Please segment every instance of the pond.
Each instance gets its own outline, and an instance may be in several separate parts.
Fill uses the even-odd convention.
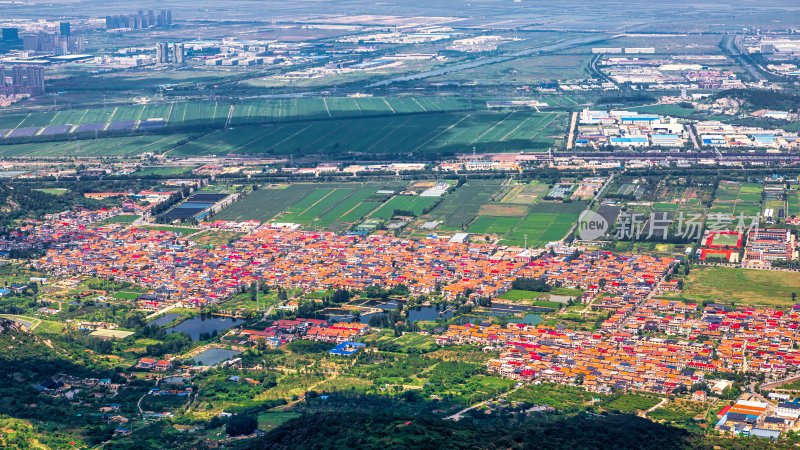
[[[445,304],[445,305],[422,306],[409,309],[408,314],[409,321],[413,322],[422,321],[435,321],[439,319],[448,319],[453,317],[455,308]]]
[[[219,334],[237,325],[240,321],[231,318],[223,317],[217,317],[206,315],[198,315],[166,329],[166,333],[186,333],[190,335],[193,340],[198,341],[203,333],[211,334],[215,331]]]
[[[242,352],[239,351],[220,348],[209,348],[192,358],[197,365],[212,366],[232,358]]]
[[[523,313],[540,313],[553,312],[552,308],[525,305],[493,303],[490,309],[491,315],[495,316],[500,315],[511,315]]]
[[[175,313],[170,313],[159,317],[151,321],[146,325],[150,326],[154,325],[160,327],[169,324],[180,317],[181,317],[181,314]]]

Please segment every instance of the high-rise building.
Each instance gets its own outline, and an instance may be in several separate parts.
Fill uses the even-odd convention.
[[[182,43],[173,43],[173,57],[172,59],[174,63],[179,65],[183,65],[185,61],[185,45]]]
[[[169,45],[165,42],[157,43],[156,52],[156,57],[157,63],[161,64],[165,64],[169,63]]]
[[[106,16],[106,29],[126,29],[137,30],[151,28],[165,28],[171,26],[172,22],[172,14],[171,10],[161,10],[157,16],[153,10],[144,11],[140,10],[135,14],[112,16]]]
[[[6,43],[16,43],[20,40],[19,37],[19,33],[17,28],[2,28],[2,41]]]
[[[60,22],[59,28],[60,32],[60,35],[64,36],[68,36],[67,37],[71,35],[71,26],[70,22]]]
[[[44,72],[43,67],[29,66],[14,66],[12,70],[11,84],[9,85],[4,81],[0,85],[6,94],[27,94],[33,96],[43,95],[45,91]],[[6,81],[5,70],[0,67],[0,76]]]

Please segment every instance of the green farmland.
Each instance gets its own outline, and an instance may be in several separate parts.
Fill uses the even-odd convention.
[[[761,208],[761,193],[763,188],[761,184],[753,183],[741,183],[721,182],[717,188],[715,200],[710,211],[711,213],[724,214],[735,216],[742,214],[749,217],[757,216],[760,212]]]
[[[425,210],[431,207],[441,200],[439,197],[400,196],[395,196],[384,204],[369,216],[381,219],[389,219],[393,217],[396,210],[412,212],[415,216],[419,216],[423,214]]]
[[[230,117],[230,124],[234,125],[358,116],[408,114],[450,111],[467,109],[467,100],[459,97],[446,97],[435,99],[408,97],[370,98],[307,98],[285,99],[252,99],[234,103],[215,101],[195,101],[172,103],[131,104],[111,107],[32,112],[28,114],[14,114],[0,115],[0,128],[38,127],[69,124],[74,125],[155,119],[161,119],[170,127],[205,125],[212,126],[224,126]]]
[[[341,232],[346,230],[383,204],[383,199],[375,199],[376,192],[386,187],[387,183],[322,183],[318,184],[296,184],[258,189],[216,215],[214,219],[236,221],[250,220],[287,222],[302,224],[305,228],[322,229]]]
[[[402,108],[398,104],[380,114],[376,108],[358,110],[359,114],[334,113],[323,108],[321,113],[308,105],[289,110],[286,116],[256,108],[237,120],[229,104],[224,107],[193,103],[172,105],[166,109],[166,127],[157,133],[122,137],[101,136],[91,139],[65,141],[53,136],[53,141],[0,145],[0,157],[112,156],[132,157],[147,152],[172,156],[245,155],[310,155],[352,153],[391,155],[454,154],[472,151],[487,152],[540,151],[562,144],[567,114],[555,113],[433,110],[426,100],[408,98],[403,101],[412,103]],[[34,114],[22,118],[6,119],[8,128],[24,125],[44,126],[56,116]],[[108,116],[113,121],[123,114],[126,120],[138,113],[127,107],[117,107]],[[413,112],[411,106],[421,104]],[[337,102],[335,107],[346,108]],[[139,109],[140,114],[150,115]]]
[[[297,202],[316,189],[316,185],[306,184],[292,184],[292,185],[273,188],[265,188],[257,190],[222,211],[215,216],[216,220],[238,221],[251,220],[268,221],[287,208]]]
[[[442,228],[462,230],[462,226],[470,223],[479,213],[483,205],[489,202],[501,193],[502,187],[502,181],[498,180],[471,181],[458,188],[454,193],[446,195],[442,201],[430,213],[431,219],[435,221],[443,221]]]
[[[95,139],[66,141],[0,145],[0,157],[56,157],[71,156],[86,157],[107,156],[130,157],[136,156],[146,152],[160,154],[178,146],[181,141],[186,139],[188,135],[181,133],[165,135],[145,135],[122,137],[114,137]]]
[[[502,152],[545,149],[555,145],[555,140],[549,135],[562,134],[566,115],[554,121],[545,114],[523,112],[507,113],[485,112],[466,113],[419,114],[364,118],[334,119],[273,124],[257,127],[249,126],[211,132],[201,138],[185,144],[169,153],[174,156],[241,154],[335,154],[343,151],[373,154],[461,153],[474,149],[481,152]]]

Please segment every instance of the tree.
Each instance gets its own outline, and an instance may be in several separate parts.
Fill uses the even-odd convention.
[[[334,303],[345,303],[350,300],[350,292],[346,289],[338,289],[334,291],[331,297],[331,301]]]
[[[256,429],[258,425],[257,419],[255,417],[243,414],[237,414],[230,418],[226,426],[226,433],[230,436],[239,436],[252,434]]]

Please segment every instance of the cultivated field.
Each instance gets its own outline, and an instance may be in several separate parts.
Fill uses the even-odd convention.
[[[214,219],[237,221],[251,220],[299,223],[305,228],[322,229],[341,232],[346,230],[383,204],[387,197],[377,196],[376,192],[387,187],[387,183],[321,183],[317,184],[293,184],[259,189],[217,214]],[[401,197],[402,199],[416,197]]]
[[[502,194],[503,180],[479,180],[468,182],[451,193],[446,195],[442,201],[430,212],[431,220],[443,222],[441,227],[445,229],[455,229],[460,230],[471,222],[479,213],[484,205],[494,200]]]
[[[258,220],[264,222],[269,220],[316,189],[316,185],[308,184],[294,184],[273,188],[263,188],[255,191],[218,213],[214,218],[218,220],[238,221],[251,220]]]
[[[438,197],[430,197],[408,196],[400,195],[392,198],[371,214],[370,217],[381,219],[391,219],[394,215],[395,211],[410,211],[416,216],[421,216],[425,210],[431,207],[442,199]]]
[[[710,212],[736,216],[743,214],[748,217],[757,216],[760,212],[762,185],[755,183],[743,183],[721,182],[716,192],[716,196]]]
[[[169,153],[175,156],[242,154],[333,154],[345,151],[372,154],[465,153],[473,150],[481,152],[535,151],[546,149],[556,144],[551,135],[563,136],[566,116],[554,113],[546,114],[521,112],[507,113],[485,112],[400,115],[381,117],[319,120],[294,122],[256,127],[238,127],[231,129],[214,131],[198,139],[181,146]]]
[[[0,157],[52,157],[75,156],[93,157],[98,156],[109,156],[132,157],[146,152],[163,153],[177,146],[179,142],[188,137],[188,135],[180,133],[165,135],[146,135],[122,137],[115,137],[87,140],[52,142],[0,145]]]
[[[340,98],[263,99],[253,99],[235,103],[215,101],[196,101],[171,103],[134,104],[93,108],[35,112],[27,114],[0,115],[0,129],[11,129],[23,127],[41,127],[49,125],[75,125],[129,121],[144,121],[150,119],[162,119],[167,126],[224,126],[230,117],[230,124],[234,125],[360,116],[406,114],[463,110],[467,108],[469,101],[460,97],[410,97]]]
[[[494,234],[500,236],[504,244],[523,246],[527,238],[528,246],[538,246],[563,239],[575,223],[580,213],[586,206],[584,202],[561,203],[542,202],[531,206],[523,217],[507,217],[482,215],[477,217],[470,225],[468,232],[482,234]]]

